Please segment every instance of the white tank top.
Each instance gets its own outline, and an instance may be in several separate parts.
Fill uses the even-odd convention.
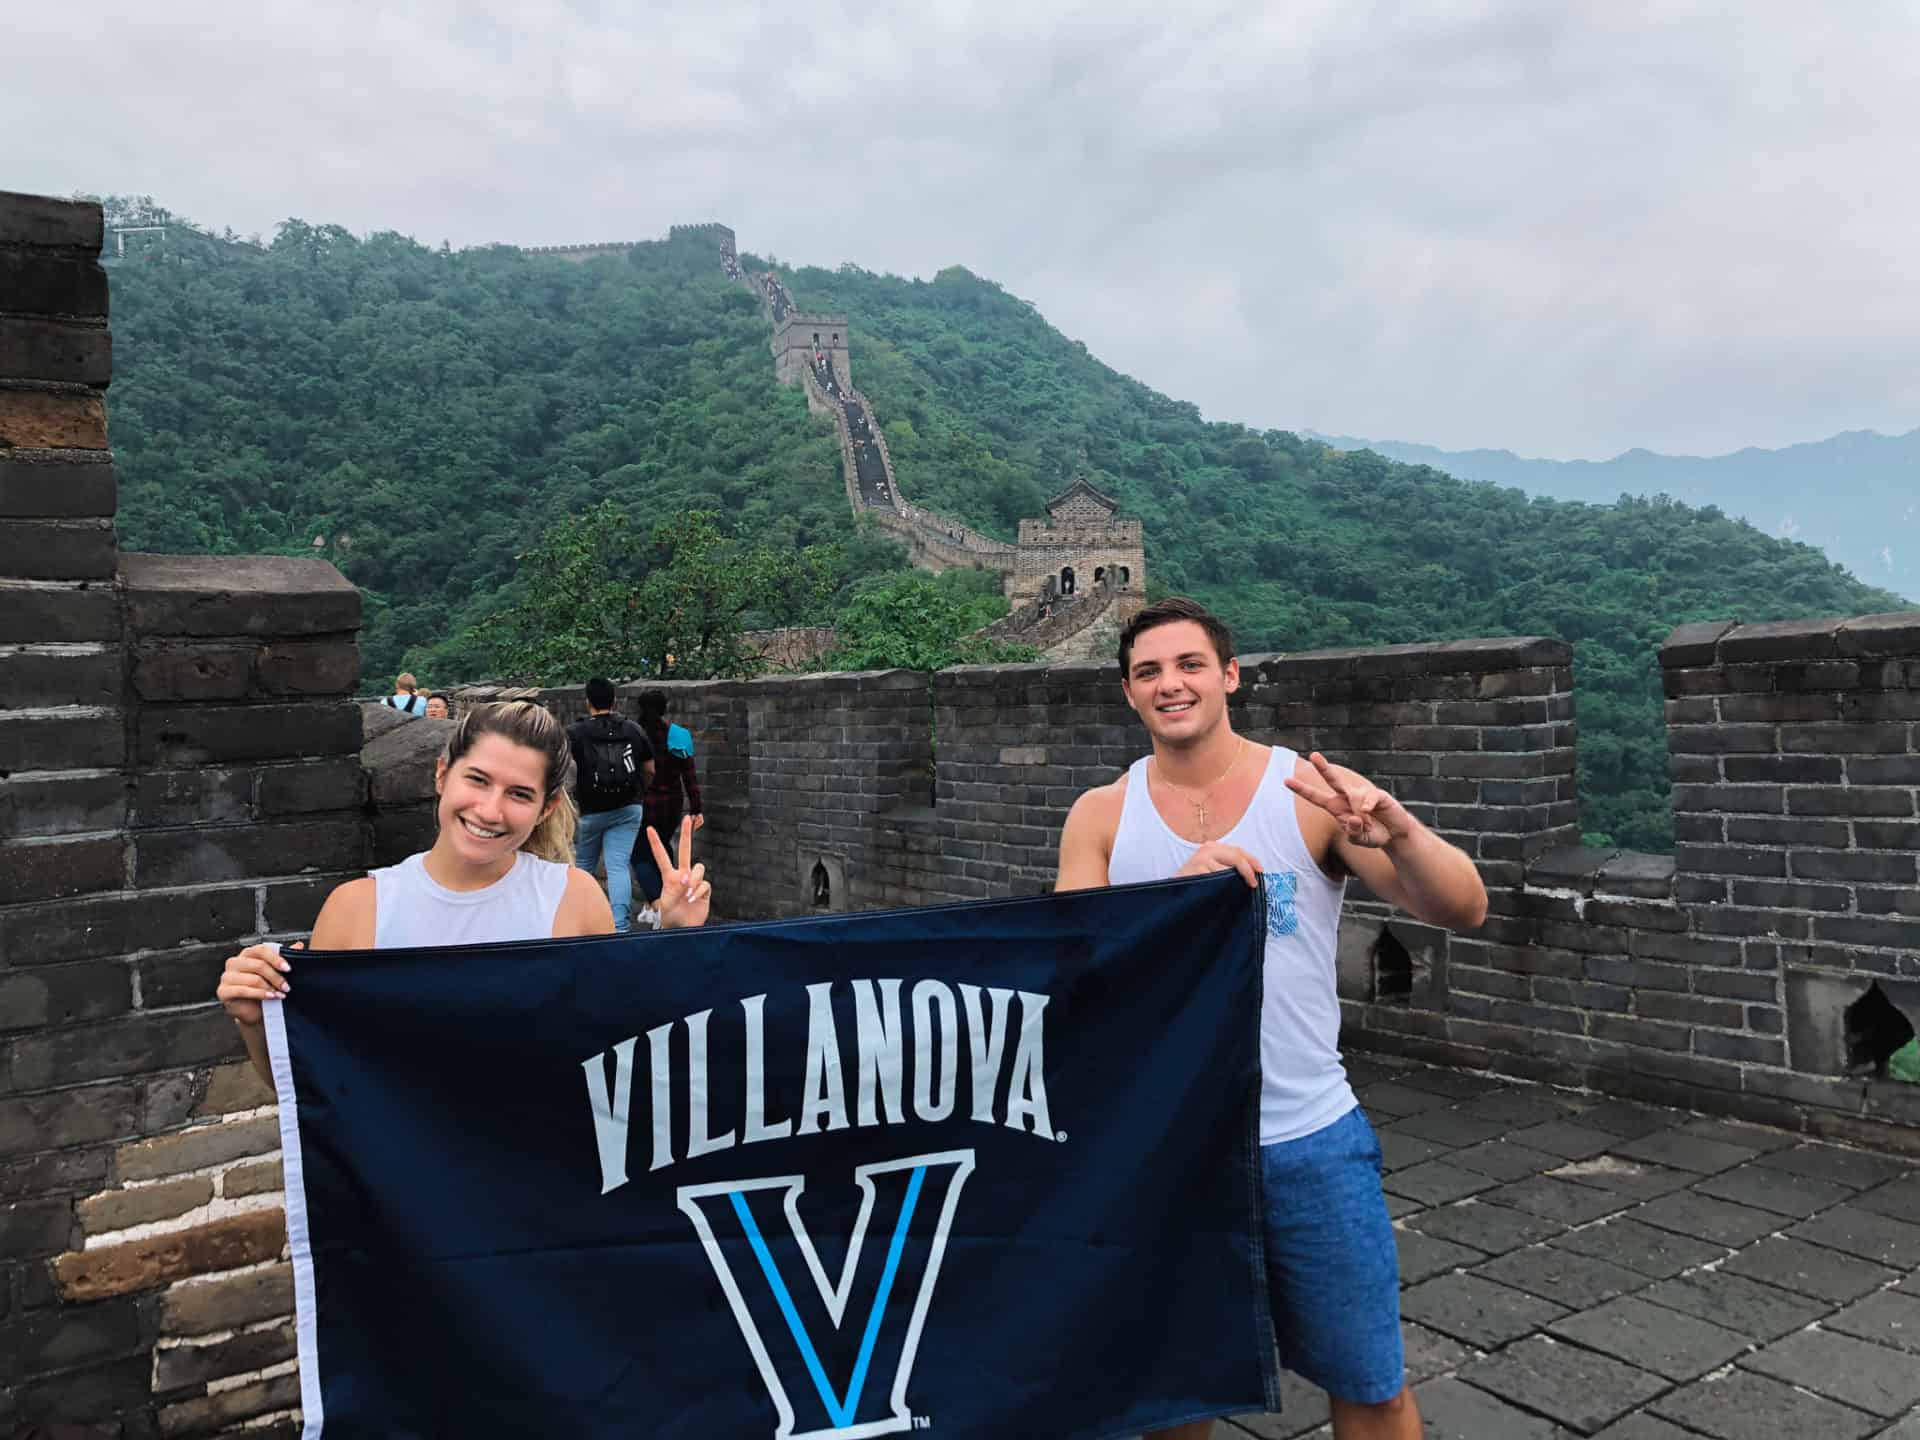
[[[466,945],[550,938],[568,882],[570,865],[542,860],[518,851],[513,868],[491,885],[472,891],[452,891],[432,879],[424,868],[424,851],[393,866],[371,871],[376,887],[375,948]]]
[[[1345,883],[1330,880],[1308,850],[1285,778],[1293,773],[1298,756],[1292,750],[1276,745],[1245,815],[1220,841],[1245,849],[1264,866],[1267,898],[1264,986],[1261,1022],[1261,1143],[1272,1144],[1307,1136],[1340,1118],[1356,1105],[1338,1049],[1341,1015],[1337,995],[1335,953]],[[1110,883],[1123,885],[1173,876],[1200,847],[1174,833],[1155,808],[1148,789],[1146,757],[1131,765],[1109,868]]]

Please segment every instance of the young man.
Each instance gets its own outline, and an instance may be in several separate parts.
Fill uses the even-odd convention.
[[[1267,1209],[1266,1245],[1273,1316],[1282,1364],[1329,1392],[1336,1440],[1418,1440],[1422,1426],[1404,1375],[1396,1247],[1380,1184],[1379,1147],[1347,1083],[1338,1048],[1335,945],[1346,878],[1357,874],[1372,892],[1429,924],[1472,930],[1486,917],[1486,892],[1471,860],[1408,814],[1391,796],[1351,770],[1236,735],[1226,707],[1241,678],[1226,625],[1190,599],[1173,597],[1140,611],[1121,634],[1119,654],[1122,691],[1147,728],[1153,751],[1113,784],[1082,794],[1067,819],[1061,842],[1058,889],[1078,889],[1232,869],[1267,892],[1267,928],[1261,1032],[1261,1135]],[[1211,1421],[1155,1432],[1164,1440],[1205,1440]]]
[[[610,680],[595,676],[584,689],[590,716],[568,728],[576,769],[576,796],[580,813],[573,863],[590,873],[599,868],[604,853],[608,895],[617,932],[626,933],[631,927],[633,888],[632,858],[640,835],[643,813],[641,798],[654,771],[653,750],[640,726],[614,713],[616,693]]]

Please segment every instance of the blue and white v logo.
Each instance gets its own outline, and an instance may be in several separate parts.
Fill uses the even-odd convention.
[[[797,1206],[806,1178],[794,1175],[681,1187],[677,1205],[692,1221],[770,1395],[778,1417],[775,1440],[852,1440],[910,1430],[913,1422],[905,1395],[963,1183],[974,1167],[973,1150],[954,1150],[859,1166],[852,1176],[861,1193],[860,1208],[833,1283]],[[772,1193],[783,1201],[785,1226],[774,1223]],[[754,1263],[733,1269],[743,1242]],[[870,1227],[886,1239],[884,1247],[865,1245]],[[812,1286],[789,1284],[804,1269]]]

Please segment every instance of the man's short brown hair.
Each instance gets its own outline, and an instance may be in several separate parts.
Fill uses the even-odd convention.
[[[1190,621],[1199,625],[1211,641],[1223,668],[1235,655],[1231,633],[1227,625],[1198,602],[1183,596],[1170,596],[1142,609],[1121,632],[1118,649],[1119,668],[1123,679],[1128,679],[1132,647],[1138,636],[1155,627],[1179,621]]]

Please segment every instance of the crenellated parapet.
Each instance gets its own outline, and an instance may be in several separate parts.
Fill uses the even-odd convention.
[[[1426,824],[1472,856],[1490,892],[1489,918],[1474,932],[1427,927],[1350,883],[1336,964],[1346,1047],[1578,1087],[1920,1153],[1920,1087],[1888,1078],[1885,1055],[1920,1015],[1920,613],[1781,625],[1681,627],[1663,650],[1675,783],[1676,855],[1649,855],[1581,844],[1571,646],[1547,637],[1520,637],[1242,657],[1233,723],[1252,739],[1325,754],[1372,777]],[[1052,887],[1059,834],[1074,795],[1114,778],[1146,745],[1120,691],[1110,644],[1084,662],[663,686],[701,749],[728,767],[707,782],[706,850],[739,919],[807,914],[818,902],[814,866],[829,874],[833,909],[928,904],[1036,893]],[[818,762],[793,763],[818,743],[834,758],[835,788],[820,791]],[[577,690],[541,692],[564,715],[580,704]]]
[[[359,592],[325,561],[282,557],[135,555],[117,549],[116,488],[102,399],[112,375],[99,205],[0,193],[0,560],[0,1164],[0,1421],[33,1432],[82,1422],[107,1434],[199,1434],[256,1421],[274,1427],[297,1409],[277,1122],[213,990],[224,959],[243,944],[306,934],[328,889],[368,865],[357,707]]]
[[[633,241],[629,242],[608,242],[568,245],[519,247],[523,254],[563,260],[572,263],[584,263],[594,259],[629,253],[645,242]]]

